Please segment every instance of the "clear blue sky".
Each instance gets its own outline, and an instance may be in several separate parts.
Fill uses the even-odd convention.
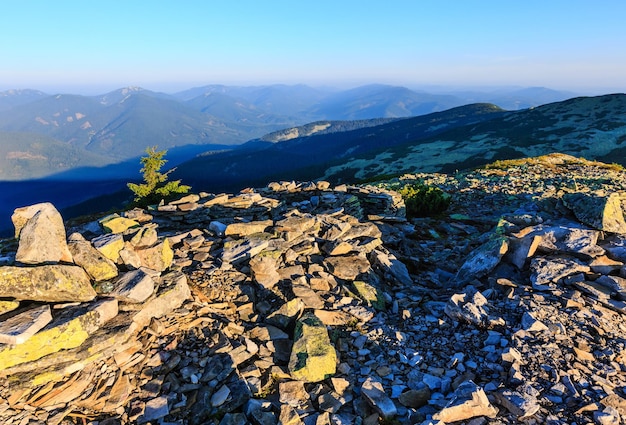
[[[626,92],[626,0],[380,0],[299,0],[279,1],[267,0],[91,1],[9,0],[0,2],[0,89],[34,88],[46,91],[102,92],[131,84],[154,90],[172,91],[207,84],[255,85],[273,83],[349,86],[371,83],[387,83],[412,87],[435,85],[473,86],[498,85],[543,86],[559,89]]]

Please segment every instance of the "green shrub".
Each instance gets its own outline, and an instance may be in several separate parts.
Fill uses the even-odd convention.
[[[157,151],[157,146],[146,148],[147,156],[141,158],[140,162],[144,166],[141,170],[144,182],[143,184],[127,183],[128,188],[136,195],[134,199],[135,204],[139,206],[145,206],[159,202],[163,199],[167,199],[177,194],[182,194],[186,193],[190,190],[190,186],[182,185],[180,180],[172,181],[168,181],[168,175],[176,169],[172,169],[164,173],[159,172],[167,160],[163,159],[167,151]]]
[[[436,187],[427,186],[421,183],[416,183],[403,186],[398,192],[402,195],[405,203],[408,218],[415,217],[424,217],[436,215],[445,211],[450,206],[451,197],[440,189]]]

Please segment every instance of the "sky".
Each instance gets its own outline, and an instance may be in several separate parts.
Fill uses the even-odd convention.
[[[153,90],[171,92],[209,84],[243,85],[292,84],[346,88],[371,83],[392,84],[415,88],[538,86],[598,94],[626,91],[626,0],[496,0],[288,0],[214,0],[144,1],[2,0],[0,10],[0,90],[31,88],[51,92],[96,94],[131,85]]]

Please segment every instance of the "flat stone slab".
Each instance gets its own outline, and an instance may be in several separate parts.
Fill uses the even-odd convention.
[[[48,324],[52,319],[51,313],[49,305],[45,305],[27,310],[1,322],[0,323],[0,344],[6,344],[13,345],[22,344],[37,332]]]
[[[62,350],[74,348],[80,346],[85,340],[105,323],[117,315],[118,311],[117,299],[102,299],[89,304],[67,309],[59,314],[54,320],[22,344],[18,345],[0,345],[0,371],[13,366],[39,359],[45,356]]]
[[[0,298],[13,298],[17,300],[26,300],[52,302],[77,302],[91,301],[96,297],[96,293],[92,286],[88,275],[81,267],[68,265],[42,265],[34,267],[22,267],[8,266],[0,267]]]
[[[365,258],[357,255],[348,255],[346,256],[329,257],[324,260],[324,263],[331,274],[341,279],[348,280],[354,280],[361,274],[366,272],[371,269],[369,261]]]
[[[326,327],[317,317],[309,312],[296,322],[296,327],[294,333],[294,341],[288,367],[293,379],[305,382],[318,382],[334,375],[336,371],[337,356],[334,346],[331,344]]]

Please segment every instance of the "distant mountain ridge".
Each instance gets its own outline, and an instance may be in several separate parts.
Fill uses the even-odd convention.
[[[170,149],[186,146],[223,145],[225,150],[250,141],[245,148],[271,140],[262,137],[295,137],[284,130],[316,122],[335,122],[329,130],[316,128],[315,132],[336,130],[339,124],[346,129],[374,125],[376,120],[364,125],[362,120],[402,118],[440,111],[467,104],[470,98],[488,99],[492,97],[508,100],[503,104],[492,102],[505,109],[527,104],[533,96],[542,100],[568,97],[567,93],[541,89],[516,90],[492,93],[431,94],[391,85],[371,85],[345,90],[276,84],[265,86],[234,86],[212,85],[198,87],[172,94],[160,93],[132,86],[95,96],[68,94],[49,95],[37,90],[11,90],[0,92],[0,138],[6,146],[0,146],[0,180],[19,180],[64,174],[73,168],[120,163],[140,156],[148,146]],[[71,161],[56,160],[54,152],[65,147],[70,154]],[[20,149],[14,148],[19,139]]]
[[[237,150],[196,158],[179,166],[176,176],[205,190],[223,190],[240,189],[247,185],[262,185],[264,181],[325,179],[335,183],[370,179],[378,176],[420,172],[450,172],[486,164],[495,160],[534,156],[558,152],[626,165],[626,94],[592,97],[581,97],[519,111],[505,111],[492,104],[476,104],[455,108],[442,112],[404,119],[342,132],[319,132],[307,134],[303,127],[278,132],[283,135],[294,135],[303,130],[304,136],[275,138],[274,142],[256,145],[245,151]]]
[[[181,178],[196,191],[216,192],[263,186],[270,181],[327,179],[334,183],[350,183],[405,173],[463,170],[499,160],[558,152],[626,165],[626,94],[580,97],[519,111],[506,111],[493,104],[477,103],[417,117],[346,121],[321,120],[268,132],[241,145],[193,144],[171,148],[168,152],[169,166],[178,166],[171,178]],[[0,172],[9,173],[20,180],[27,180],[29,175],[45,176],[45,170],[57,170],[55,176],[46,180],[0,182],[0,220],[9,228],[9,217],[14,208],[37,202],[50,201],[77,214],[106,209],[131,197],[124,189],[127,181],[139,179],[139,155],[112,166],[108,158],[82,147],[60,141],[48,135],[17,131],[0,133]],[[159,98],[143,91],[132,90],[104,98],[81,99],[87,107],[104,102],[113,110],[132,103],[161,104]],[[64,115],[52,116],[57,122],[54,130],[76,129],[66,117],[76,117],[75,110],[68,108]],[[149,115],[146,108],[131,108],[126,120],[138,122],[133,113]],[[65,95],[57,99],[39,99],[33,103],[64,101]],[[117,127],[124,128],[124,118],[118,118]],[[98,198],[116,191],[115,195]],[[112,123],[107,129],[116,131]],[[167,96],[166,101],[178,104]]]

